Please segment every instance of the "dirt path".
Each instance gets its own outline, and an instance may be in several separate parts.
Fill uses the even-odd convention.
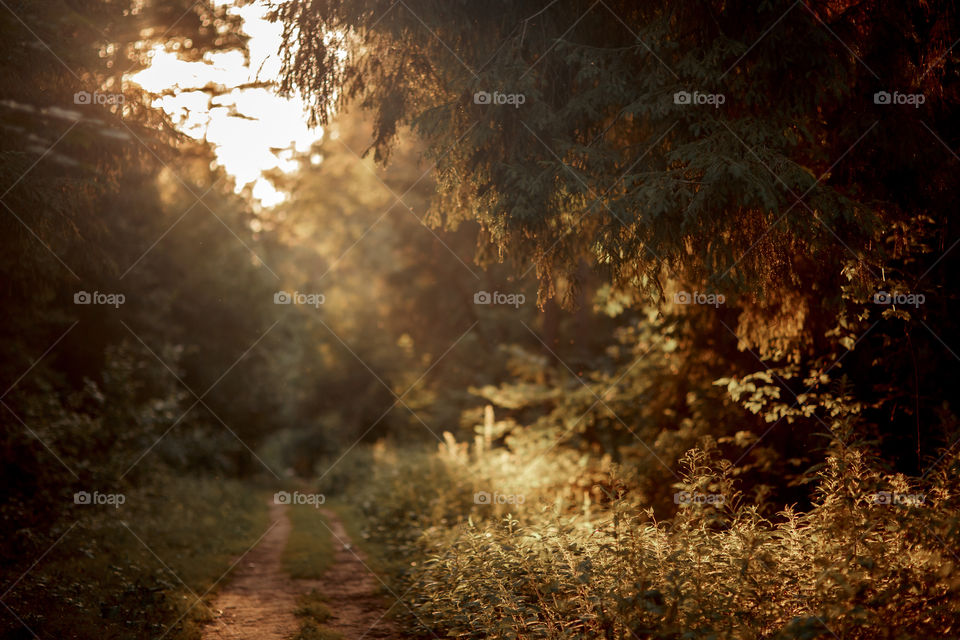
[[[385,615],[386,611],[380,591],[381,585],[377,577],[370,572],[364,564],[366,560],[361,552],[353,547],[340,519],[333,512],[323,511],[332,533],[335,551],[334,562],[317,588],[324,596],[332,616],[324,625],[343,635],[346,640],[395,638],[399,637],[395,628]]]
[[[292,527],[283,505],[271,504],[269,514],[273,527],[254,549],[247,554],[236,568],[230,581],[220,592],[212,607],[216,619],[204,629],[203,640],[288,640],[299,630],[299,623],[293,612],[296,606],[296,598],[302,592],[283,570],[281,564],[281,556]]]
[[[323,626],[343,634],[345,640],[375,639],[396,637],[394,628],[384,616],[385,609],[378,593],[379,581],[364,566],[337,516],[329,511],[324,513],[333,534],[333,543],[336,550],[333,564],[320,581],[292,579],[282,568],[281,556],[292,527],[284,505],[270,504],[270,518],[274,526],[253,550],[247,553],[235,570],[230,582],[221,590],[212,607],[215,618],[203,631],[203,640],[288,640],[299,631],[300,622],[294,613],[297,597],[315,588],[324,595],[332,616]]]

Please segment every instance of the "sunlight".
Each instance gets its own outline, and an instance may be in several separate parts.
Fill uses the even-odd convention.
[[[960,201],[960,14],[945,0],[889,2],[657,2],[577,0],[520,2],[353,0],[0,0],[0,304],[6,310],[0,344],[0,640],[159,638],[170,640],[500,639],[521,640],[960,640],[960,313],[960,232],[953,203]]]
[[[298,168],[293,153],[306,153],[323,132],[321,128],[310,128],[306,122],[304,104],[301,100],[281,98],[268,88],[243,86],[278,77],[280,66],[277,51],[280,41],[281,26],[267,21],[265,17],[269,9],[263,1],[242,7],[235,7],[231,10],[242,17],[244,30],[249,36],[250,63],[237,51],[207,54],[202,62],[189,62],[178,59],[177,54],[160,46],[153,48],[151,66],[129,78],[151,93],[162,94],[152,103],[167,114],[185,134],[211,142],[218,161],[235,181],[237,193],[252,185],[252,196],[266,207],[276,206],[288,197],[263,176],[265,171],[276,170],[288,173]],[[214,95],[202,89],[215,86],[223,95]]]

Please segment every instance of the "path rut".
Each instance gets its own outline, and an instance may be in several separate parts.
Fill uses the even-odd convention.
[[[353,547],[341,521],[332,512],[326,511],[325,515],[331,530],[336,551],[334,561],[318,587],[332,613],[332,618],[324,625],[342,634],[347,640],[398,638],[396,630],[391,621],[386,618],[382,597],[378,594],[381,584],[377,577],[368,570],[362,553]]]

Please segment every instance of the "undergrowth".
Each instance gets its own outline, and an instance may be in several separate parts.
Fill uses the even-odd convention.
[[[123,639],[138,637],[164,637],[178,640],[199,639],[202,624],[213,617],[206,603],[228,579],[228,572],[237,557],[246,552],[269,527],[264,496],[240,481],[160,474],[149,487],[125,491],[122,505],[75,504],[71,495],[63,494],[64,524],[51,540],[39,540],[32,531],[19,531],[14,539],[4,541],[7,559],[22,552],[35,566],[6,564],[4,573],[11,576],[3,601],[27,627],[45,629],[44,637]]]
[[[960,580],[953,569],[960,551],[956,458],[947,458],[937,471],[918,481],[885,472],[867,445],[834,440],[823,466],[811,475],[813,506],[804,512],[788,507],[772,514],[737,490],[737,467],[720,457],[709,437],[683,457],[674,487],[679,503],[671,517],[659,517],[631,493],[631,478],[613,463],[602,485],[605,501],[558,499],[558,488],[569,481],[564,463],[516,457],[505,449],[471,449],[448,438],[438,453],[376,447],[343,465],[355,477],[348,498],[364,516],[364,535],[380,553],[397,593],[406,594],[397,609],[407,626],[429,637],[553,639],[566,638],[924,638],[960,636]]]

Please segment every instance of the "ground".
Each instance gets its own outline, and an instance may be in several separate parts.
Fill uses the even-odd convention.
[[[302,622],[297,616],[298,600],[315,590],[331,614],[323,623],[323,628],[348,640],[396,637],[392,622],[386,617],[387,609],[379,593],[380,581],[367,567],[363,554],[355,548],[338,516],[331,511],[323,512],[336,548],[332,564],[320,580],[293,579],[284,569],[281,558],[292,528],[286,505],[270,504],[271,527],[256,545],[240,558],[231,580],[220,592],[213,604],[214,621],[204,629],[203,640],[288,640],[297,634]]]

